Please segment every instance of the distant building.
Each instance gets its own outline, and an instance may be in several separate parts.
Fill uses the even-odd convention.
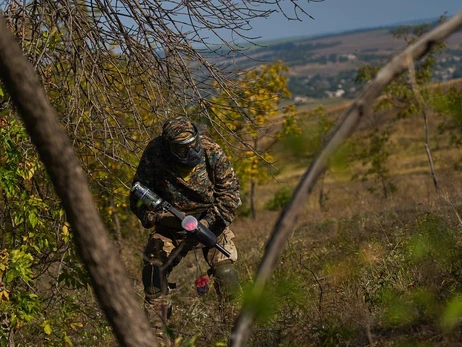
[[[345,93],[346,92],[342,89],[338,89],[337,91],[325,91],[325,92],[329,98],[338,98],[342,97]]]
[[[309,102],[309,98],[304,96],[295,96],[294,98],[294,102],[297,104],[303,104]]]
[[[345,58],[349,61],[355,60],[357,59],[356,55],[352,54],[341,54],[340,57]]]

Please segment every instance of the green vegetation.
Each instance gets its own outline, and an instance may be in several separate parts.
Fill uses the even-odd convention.
[[[270,200],[265,203],[265,208],[269,210],[270,211],[277,211],[282,209],[287,205],[290,200],[292,196],[292,190],[287,187],[282,187],[275,193],[274,198]]]
[[[249,185],[249,202],[252,215],[255,219],[256,214],[255,207],[255,190],[257,185],[266,182],[270,179],[273,159],[270,153],[271,147],[283,138],[300,132],[295,117],[295,109],[291,104],[281,108],[282,101],[291,97],[287,87],[286,67],[279,60],[269,65],[262,65],[248,72],[236,82],[238,91],[235,99],[229,99],[228,91],[218,88],[216,92],[217,96],[211,99],[212,109],[216,117],[237,134],[242,142],[239,146],[241,151],[233,158],[234,168],[240,178],[242,191]],[[271,122],[277,117],[282,119],[282,129],[270,134]],[[231,146],[220,140],[220,132],[212,134],[221,142],[227,153],[231,153]]]
[[[283,254],[279,257],[275,273],[263,299],[257,302],[258,319],[250,337],[249,346],[373,346],[420,345],[445,346],[458,343],[462,337],[462,218],[461,156],[462,94],[460,84],[431,84],[438,61],[433,54],[416,66],[416,86],[428,103],[420,104],[406,74],[391,84],[375,110],[374,116],[359,128],[358,132],[334,158],[306,205]],[[0,344],[63,346],[115,346],[114,337],[91,291],[91,284],[74,247],[72,231],[47,175],[4,89],[0,85]],[[233,81],[237,87],[232,101],[218,85],[208,107],[243,141],[237,144],[229,142],[229,153],[243,184],[243,196],[252,208],[242,210],[232,228],[239,251],[238,269],[243,283],[243,297],[252,281],[276,218],[289,201],[295,184],[344,108],[338,106],[320,107],[298,114],[294,106],[281,109],[282,100],[290,96],[286,65],[279,62],[254,69]],[[102,217],[116,244],[142,306],[142,287],[140,283],[141,254],[147,235],[127,206],[128,187],[138,160],[132,148],[142,148],[152,135],[147,131],[141,134],[139,124],[124,112],[126,93],[121,84],[128,82],[135,95],[142,95],[143,80],[122,82],[118,75],[133,67],[122,61],[103,64],[115,88],[100,95],[108,109],[99,114],[91,114],[94,101],[81,90],[96,82],[80,76],[80,67],[73,71],[65,56],[60,63],[41,66],[48,94],[73,142],[82,164],[91,180],[91,189]],[[197,254],[186,258],[171,279],[179,284],[172,297],[175,309],[167,331],[177,346],[225,345],[242,299],[230,304],[219,303],[214,291],[203,297],[197,297],[193,283],[206,267]],[[441,190],[434,190],[425,149],[424,122],[421,115],[424,111],[429,117],[430,143]],[[59,53],[64,45],[61,36],[49,33],[37,41],[37,47]],[[139,117],[154,129],[158,119],[153,120],[145,99],[135,97],[134,102],[143,105]],[[357,82],[363,83],[377,72],[377,67],[362,68]],[[282,169],[276,173],[269,169],[268,162]],[[251,144],[255,151],[241,150]],[[216,137],[225,145],[228,138]],[[68,108],[71,99],[75,114]],[[170,92],[159,88],[161,96]],[[111,129],[109,137],[102,129]]]

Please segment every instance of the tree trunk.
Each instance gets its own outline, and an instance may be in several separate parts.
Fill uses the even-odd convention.
[[[122,246],[121,239],[122,241],[121,230],[120,221],[117,213],[116,210],[113,197],[111,197],[110,202],[112,211],[113,229],[113,233],[115,237],[119,250],[119,255],[122,251]]]
[[[251,181],[250,192],[250,205],[252,217],[255,221],[256,217],[255,198],[255,196],[256,185],[255,181]]]
[[[326,173],[326,171],[324,171],[321,176],[320,181],[320,185],[319,200],[319,204],[321,211],[327,211],[327,194],[324,190],[324,184]]]
[[[116,250],[108,236],[89,190],[88,180],[80,165],[68,138],[65,134],[57,118],[54,110],[48,102],[43,87],[40,83],[31,65],[23,55],[19,46],[11,34],[3,17],[0,15],[0,77],[22,118],[28,133],[36,147],[65,210],[74,234],[77,249],[90,276],[96,296],[121,346],[158,346],[157,342],[149,326],[147,318],[142,310]]]

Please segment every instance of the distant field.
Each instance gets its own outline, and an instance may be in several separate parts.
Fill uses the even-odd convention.
[[[372,54],[387,57],[397,53],[406,47],[406,43],[402,40],[394,39],[388,29],[372,29],[374,30],[351,33],[331,35],[319,38],[309,38],[305,39],[299,38],[283,39],[271,43],[265,48],[247,52],[248,57],[243,57],[236,59],[236,63],[242,63],[251,59],[258,60],[249,65],[255,65],[272,62],[272,57],[276,58],[282,51],[289,58],[296,54],[298,50],[303,50],[308,45],[320,46],[321,47],[308,50],[312,57],[320,57],[332,54],[350,54],[354,55],[361,54]],[[358,68],[362,63],[357,60],[352,60],[347,62],[330,63],[324,64],[314,63],[310,63],[303,65],[297,65],[289,67],[289,76],[295,76],[312,75],[318,73],[324,75],[334,75],[341,71],[346,71]],[[448,48],[457,49],[462,49],[462,32],[457,32],[450,37],[446,42]],[[288,45],[287,49],[281,48],[281,45]]]
[[[318,63],[308,64],[301,66],[296,66],[289,69],[288,76],[296,76],[313,75],[320,74],[325,76],[334,75],[341,71],[347,71],[359,68],[360,63],[356,61],[351,62],[337,63],[320,64]]]
[[[393,39],[387,30],[380,30],[376,31],[372,31],[357,33],[341,35],[310,41],[310,42],[315,44],[320,43],[326,44],[340,41],[342,44],[331,47],[321,48],[315,51],[319,55],[334,54],[354,54],[360,52],[375,50],[385,53],[390,52],[395,52],[404,48],[405,46],[403,42]],[[298,44],[302,45],[305,43],[300,43]]]
[[[405,43],[400,40],[394,39],[388,30],[374,30],[370,31],[357,33],[335,35],[330,37],[317,39],[307,41],[297,42],[296,45],[302,45],[308,43],[321,43],[326,44],[340,41],[342,43],[336,46],[317,49],[316,53],[320,55],[336,53],[339,54],[353,54],[356,52],[365,52],[370,51],[387,53],[385,52],[396,52],[404,48],[405,48]],[[446,42],[447,46],[450,48],[461,48],[462,42],[462,32],[457,32],[450,37]]]
[[[314,40],[309,42],[313,44],[327,44],[340,41],[341,43],[331,47],[320,48],[315,50],[315,55],[320,56],[332,54],[347,54],[370,53],[387,56],[391,56],[399,52],[405,48],[406,44],[401,40],[394,39],[388,31],[384,30],[349,34]],[[333,75],[341,71],[356,69],[364,63],[354,60],[349,62],[337,63],[319,64],[315,63],[292,67],[289,70],[289,75],[293,76],[297,76],[309,74],[311,75],[316,74]],[[446,42],[448,48],[458,49],[462,48],[462,32],[458,32],[449,38]],[[307,43],[300,42],[295,45],[302,45]]]

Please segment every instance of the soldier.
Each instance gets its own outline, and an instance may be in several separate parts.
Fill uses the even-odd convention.
[[[168,277],[171,271],[190,250],[202,247],[204,257],[210,268],[209,272],[214,278],[215,289],[220,297],[229,298],[238,286],[238,275],[232,264],[237,260],[237,251],[233,241],[234,234],[229,228],[241,203],[239,191],[239,182],[231,165],[222,149],[209,138],[199,133],[197,127],[184,116],[168,120],[163,126],[162,134],[150,141],[143,154],[132,183],[140,182],[186,215],[193,215],[217,236],[217,243],[230,252],[232,257],[228,258],[215,248],[207,248],[181,228],[181,222],[169,212],[154,210],[138,203],[134,195],[130,193],[130,206],[145,228],[153,228],[152,232],[144,252],[144,264],[142,275],[146,302],[151,305],[163,294],[169,294]]]

